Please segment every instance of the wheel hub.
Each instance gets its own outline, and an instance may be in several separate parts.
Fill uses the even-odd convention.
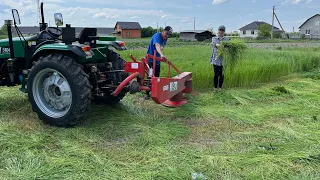
[[[44,80],[43,85],[43,91],[45,100],[48,102],[49,106],[53,108],[58,110],[62,110],[71,105],[71,91],[70,87],[66,81],[56,72],[53,73],[53,74]]]
[[[43,69],[35,76],[33,84],[33,92],[35,100],[39,108],[47,115],[54,118],[59,118],[65,115],[69,110],[72,104],[72,95],[71,88],[68,82],[65,77],[58,72],[52,69]]]

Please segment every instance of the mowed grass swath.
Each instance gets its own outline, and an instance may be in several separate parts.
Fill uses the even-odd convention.
[[[242,52],[241,58],[237,60],[232,69],[227,65],[225,68],[225,88],[240,87],[251,87],[256,85],[259,83],[263,83],[273,81],[280,77],[293,73],[312,70],[320,65],[320,51],[302,49],[288,50],[290,49],[277,50],[251,49],[247,49]],[[165,49],[164,52],[167,58],[173,62],[177,67],[183,71],[188,71],[193,73],[193,87],[198,90],[207,90],[213,87],[213,68],[210,63],[210,59],[212,50],[212,46],[184,46],[182,47],[173,47]],[[121,52],[121,54],[126,60],[130,60],[129,55],[131,54],[138,59],[145,57],[146,53],[145,49],[141,50],[132,50]],[[167,64],[162,63],[162,69],[161,76],[167,76]]]

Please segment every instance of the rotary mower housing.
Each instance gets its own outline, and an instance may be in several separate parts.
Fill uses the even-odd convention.
[[[178,107],[188,102],[183,97],[183,93],[191,93],[192,89],[192,72],[182,72],[166,59],[161,59],[156,57],[156,51],[153,56],[147,55],[139,61],[131,55],[132,62],[126,62],[114,49],[121,51],[126,50],[125,42],[117,41],[113,36],[98,37],[96,28],[84,28],[77,38],[75,34],[75,28],[72,28],[70,24],[66,24],[66,27],[58,28],[63,25],[62,13],[55,13],[54,17],[57,27],[48,27],[44,20],[43,9],[43,3],[41,3],[41,11],[42,21],[39,25],[41,29],[37,35],[29,37],[24,37],[17,26],[20,22],[19,12],[15,9],[12,10],[13,20],[5,20],[8,32],[8,39],[0,40],[0,86],[21,86],[20,91],[27,93],[29,101],[33,110],[41,120],[48,124],[63,127],[68,127],[76,125],[82,120],[92,103],[92,101],[96,101],[109,104],[117,103],[125,97],[128,92],[132,94],[143,91],[151,91],[153,102],[169,107]],[[168,77],[154,77],[155,61],[161,61],[168,64]],[[12,24],[20,37],[12,38]],[[174,77],[169,76],[171,67],[179,74]],[[153,67],[149,67],[147,60],[151,58],[154,60]]]

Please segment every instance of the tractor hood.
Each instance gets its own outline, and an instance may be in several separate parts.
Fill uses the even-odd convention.
[[[0,41],[0,45],[1,47],[7,45],[7,47],[9,43],[9,39],[7,38],[5,39],[1,39]],[[26,42],[27,41],[32,40],[32,39],[36,39],[36,36],[38,35],[33,35],[35,36],[25,37]],[[15,37],[11,39],[13,39],[13,42],[18,42],[22,43],[21,42],[19,37]],[[22,42],[25,40],[21,37]]]
[[[25,53],[24,48],[25,44],[21,44],[26,42],[24,40],[22,37],[20,41],[20,39],[19,37],[15,37],[14,39],[13,37],[14,54],[16,58],[23,58]],[[9,58],[10,56],[9,39],[7,38],[5,39],[1,39],[0,42],[0,58]],[[28,43],[30,43],[34,40],[32,39],[36,39],[37,36],[35,35],[36,36],[25,37],[25,39]]]

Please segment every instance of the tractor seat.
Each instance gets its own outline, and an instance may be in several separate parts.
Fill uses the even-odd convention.
[[[95,46],[96,42],[97,38],[98,40],[97,33],[97,28],[86,28],[82,29],[82,30],[79,35],[78,42],[81,44],[87,44],[91,46]]]

